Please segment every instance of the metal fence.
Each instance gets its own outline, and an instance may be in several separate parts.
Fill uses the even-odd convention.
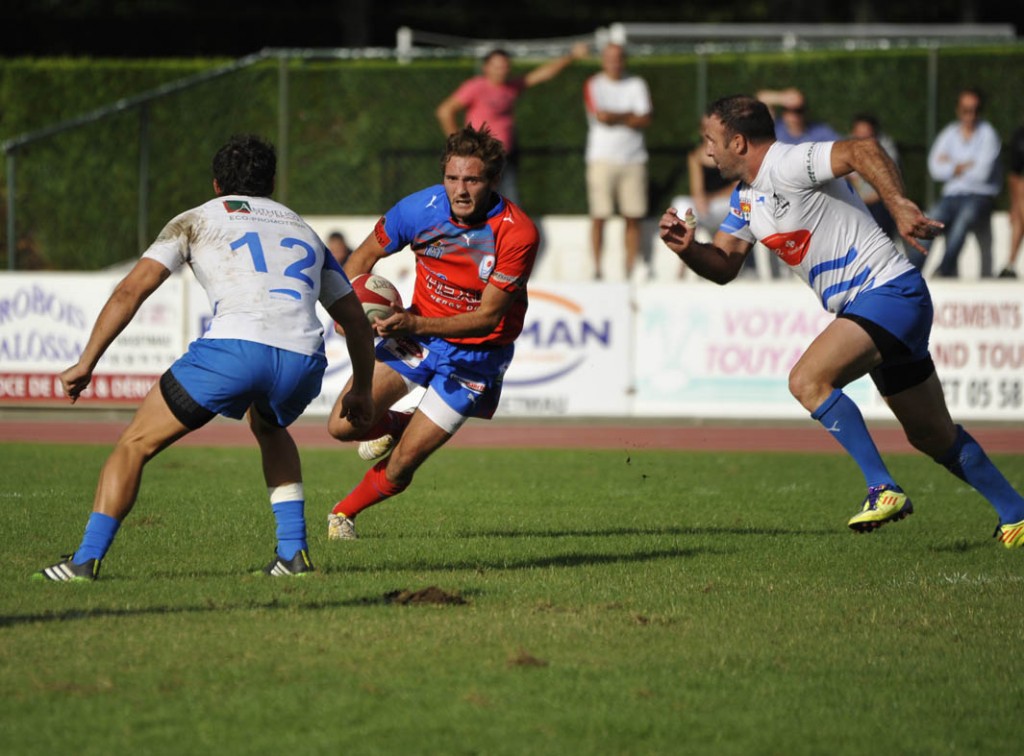
[[[73,251],[73,244],[110,244],[116,250],[140,251],[149,244],[153,226],[189,205],[188,194],[169,181],[188,154],[211,154],[217,145],[183,137],[183,123],[212,124],[221,116],[215,112],[193,112],[188,93],[215,86],[225,101],[241,89],[262,92],[260,102],[234,123],[275,135],[279,162],[277,198],[288,204],[293,196],[311,196],[308,181],[331,187],[324,192],[333,206],[345,207],[377,186],[372,204],[381,210],[410,186],[416,187],[435,176],[437,131],[432,112],[419,113],[420,123],[361,122],[358,102],[368,97],[390,98],[398,105],[413,98],[435,104],[451,91],[451,76],[432,79],[433,91],[401,91],[394,69],[361,85],[374,90],[344,93],[346,112],[331,123],[321,123],[299,105],[332,96],[332,88],[345,83],[328,68],[320,78],[306,69],[297,78],[294,64],[384,60],[427,65],[435,59],[477,59],[486,50],[503,46],[524,62],[567,51],[581,37],[529,41],[462,39],[400,29],[393,48],[311,50],[269,49],[3,142],[6,164],[6,256],[8,269],[42,266],[32,262],[33,245],[63,245],[72,251],[50,256],[49,267],[85,266]],[[711,63],[722,53],[808,52],[834,48],[863,50],[926,49],[928,62],[921,81],[914,85],[925,97],[918,146],[931,144],[944,109],[938,101],[939,58],[949,45],[1016,44],[1015,30],[1010,26],[820,25],[663,25],[621,24],[587,35],[597,48],[609,40],[626,43],[634,60],[669,55],[689,55],[691,63],[679,69],[692,102],[694,125],[709,98]],[[47,200],[34,188],[61,167],[62,144],[73,135],[108,143],[119,157],[94,168],[119,186],[88,183],[68,188],[60,203],[68,207],[102,193],[117,207],[109,228],[77,227],[68,217],[55,224]],[[547,121],[534,127],[545,132],[546,140],[522,156],[535,176],[547,170],[551,174],[535,179],[544,188],[582,165],[574,141],[579,132]],[[373,167],[345,161],[345,141],[371,135],[382,143]],[[692,126],[679,126],[665,145],[652,145],[652,155],[668,158]],[[325,143],[339,146],[330,168],[319,166]],[[679,175],[667,171],[659,178],[667,193]],[[538,97],[536,110],[560,108]],[[926,200],[935,192],[929,181]]]

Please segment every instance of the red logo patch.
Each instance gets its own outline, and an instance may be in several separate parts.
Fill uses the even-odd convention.
[[[799,265],[805,257],[808,250],[811,235],[808,230],[799,230],[793,232],[774,234],[761,240],[763,244],[776,254],[782,261],[791,266]]]
[[[374,228],[374,233],[376,240],[382,248],[386,249],[391,242],[391,241],[384,227],[384,218],[382,217],[377,223]]]

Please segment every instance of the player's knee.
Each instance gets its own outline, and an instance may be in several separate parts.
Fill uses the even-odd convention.
[[[345,419],[337,415],[333,415],[329,417],[327,426],[328,432],[334,439],[341,441],[352,441],[357,440],[358,433],[353,425]]]
[[[803,404],[806,404],[805,398],[812,393],[815,383],[806,372],[797,366],[790,373],[788,379],[788,389],[792,396]]]
[[[792,396],[809,412],[814,412],[829,398],[835,387],[811,371],[803,369],[799,365],[791,371],[788,381],[788,388]]]

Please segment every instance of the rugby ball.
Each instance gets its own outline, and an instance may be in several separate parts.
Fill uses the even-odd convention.
[[[350,280],[354,292],[362,304],[364,311],[370,323],[385,319],[394,313],[396,306],[402,307],[400,294],[392,282],[385,278],[375,274],[370,273],[359,275]]]

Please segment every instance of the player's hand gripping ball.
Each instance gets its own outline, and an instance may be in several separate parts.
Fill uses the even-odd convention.
[[[401,297],[396,287],[387,279],[374,273],[358,275],[351,280],[351,285],[357,297],[362,304],[363,309],[370,323],[385,319],[394,314],[396,306],[402,307]]]

